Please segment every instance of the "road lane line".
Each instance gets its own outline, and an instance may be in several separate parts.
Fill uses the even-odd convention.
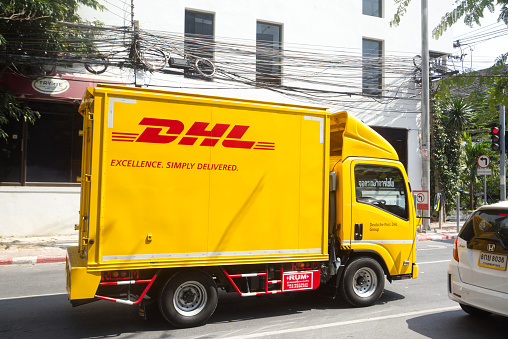
[[[52,294],[46,294],[34,295],[20,296],[16,297],[0,298],[0,301],[9,300],[19,299],[28,298],[44,297],[49,296],[53,296],[64,295],[68,293],[54,293]]]
[[[452,306],[450,307],[446,307],[434,309],[430,309],[419,311],[383,316],[339,322],[317,325],[274,331],[258,333],[248,334],[244,334],[240,336],[226,337],[223,339],[237,339],[254,338],[278,335],[299,332],[316,330],[333,327],[349,325],[382,320],[398,318],[403,318],[421,315],[426,314],[444,312],[458,310],[461,308],[458,306]]]
[[[451,259],[446,259],[448,260],[431,261],[425,262],[419,262],[415,263],[418,265],[423,264],[430,264],[437,263],[450,262]]]

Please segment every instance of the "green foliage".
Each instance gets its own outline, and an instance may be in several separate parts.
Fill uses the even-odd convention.
[[[472,210],[476,208],[475,192],[482,192],[482,186],[480,178],[477,174],[478,164],[478,157],[487,153],[493,156],[492,152],[488,150],[489,146],[489,141],[484,139],[474,141],[471,135],[464,133],[463,138],[465,143],[463,148],[464,160],[463,166],[461,171],[464,182],[468,187],[469,191],[469,208]]]
[[[481,18],[483,18],[485,9],[491,12],[494,12],[496,6],[500,6],[501,13],[498,20],[503,21],[508,25],[508,0],[455,0],[455,6],[452,11],[446,13],[441,19],[438,25],[434,28],[432,33],[435,38],[439,38],[449,28],[463,18],[464,23],[471,27],[475,24],[480,25]],[[402,17],[406,12],[411,0],[393,0],[397,7],[396,13],[390,23],[391,26],[397,26],[400,22]]]
[[[394,13],[394,17],[390,23],[390,27],[396,26],[400,23],[401,19],[402,16],[406,13],[407,9],[407,8],[411,2],[411,0],[394,0],[394,1],[397,6],[397,10],[395,14]]]
[[[7,124],[11,120],[22,121],[27,122],[34,123],[36,119],[40,117],[39,113],[33,110],[28,107],[23,107],[15,98],[11,92],[2,87],[0,87],[0,138],[7,138],[7,134],[1,127],[3,124]]]
[[[462,18],[464,18],[464,23],[469,26],[472,27],[475,22],[478,26],[482,17],[483,19],[485,8],[491,12],[494,12],[495,7],[494,0],[456,0],[456,7],[451,12],[447,12],[441,19],[440,23],[433,30],[432,34],[436,39],[443,35],[445,31]],[[504,7],[506,7],[506,0],[498,0],[496,4],[500,4]]]
[[[450,104],[444,103],[440,103],[434,106],[434,121],[431,132],[431,148],[432,152],[431,171],[431,181],[437,183],[438,190],[444,193],[447,209],[453,209],[456,193],[460,184],[460,180],[458,174],[460,172],[461,156],[461,136],[460,132],[463,126],[458,129],[451,128],[452,125],[456,126],[454,118],[449,115],[446,107]],[[437,192],[430,192],[433,195]]]
[[[466,129],[473,116],[472,111],[473,113],[472,107],[464,98],[460,97],[453,97],[443,102],[443,111],[446,112],[446,118],[445,123],[446,127],[452,129],[453,131],[460,132]]]
[[[440,80],[440,90],[436,97],[440,101],[452,95],[452,91],[456,88],[466,89],[470,92],[469,99],[470,102],[479,102],[489,106],[489,111],[494,111],[499,103],[508,106],[508,96],[505,94],[508,93],[508,68],[500,67],[502,61],[498,61],[498,63],[483,71],[475,71],[467,72],[451,77]],[[506,59],[506,54],[503,58]]]
[[[63,29],[58,24],[59,21],[78,22],[82,21],[77,12],[80,4],[91,7],[95,9],[104,9],[96,0],[0,0],[0,35],[1,39],[0,46],[6,53],[11,54],[30,56],[37,56],[50,57],[60,51],[68,51],[77,47],[67,44],[62,44],[61,41],[69,41],[62,38],[74,33]],[[38,39],[33,39],[35,35]]]
[[[84,33],[67,29],[57,23],[61,21],[76,22],[82,21],[76,12],[81,4],[96,9],[105,9],[97,0],[0,0],[0,71],[4,71],[8,67],[15,63],[16,69],[29,76],[32,69],[42,67],[46,60],[56,57],[59,53],[83,48],[82,44],[66,44],[61,41],[69,41],[68,36],[82,38]],[[7,134],[1,127],[10,120],[23,121],[34,123],[38,113],[22,106],[8,90],[0,89],[0,134],[0,138],[6,138]],[[87,46],[87,50],[93,50],[93,46]]]

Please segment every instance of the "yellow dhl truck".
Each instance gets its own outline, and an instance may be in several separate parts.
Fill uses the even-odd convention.
[[[146,308],[154,303],[168,322],[177,327],[197,326],[207,321],[216,308],[219,289],[247,296],[314,290],[319,287],[341,296],[352,305],[358,307],[371,305],[379,299],[384,289],[385,277],[390,281],[418,277],[418,267],[415,263],[416,237],[416,215],[406,173],[393,147],[375,131],[345,112],[331,114],[320,108],[106,85],[87,89],[80,107],[83,118],[83,145],[79,234],[79,245],[67,249],[67,289],[70,301],[75,306],[98,300],[106,300],[140,307],[140,314],[146,316]]]

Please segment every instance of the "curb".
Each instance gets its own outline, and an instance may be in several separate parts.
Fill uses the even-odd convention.
[[[438,234],[432,235],[422,234],[417,236],[419,242],[420,241],[439,240],[454,239],[457,237],[457,234]]]
[[[50,263],[58,263],[65,262],[66,260],[66,256],[30,256],[28,257],[18,257],[12,258],[0,259],[0,265],[26,264]]]

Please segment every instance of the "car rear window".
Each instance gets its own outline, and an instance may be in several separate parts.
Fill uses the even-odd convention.
[[[508,210],[483,210],[475,212],[464,226],[459,235],[463,240],[469,241],[475,237],[492,238],[492,237],[499,238],[506,245],[508,245]]]

